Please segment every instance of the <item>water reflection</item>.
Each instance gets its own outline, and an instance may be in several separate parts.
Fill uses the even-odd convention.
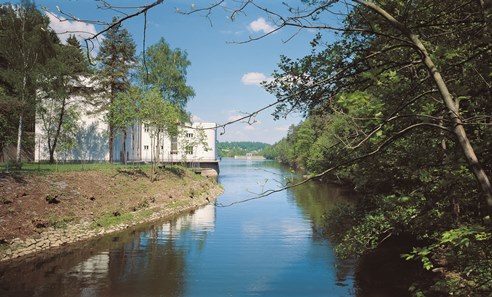
[[[186,256],[185,249],[192,245],[202,249],[208,233],[214,230],[215,216],[215,206],[209,205],[194,212],[164,223],[147,226],[142,230],[136,230],[124,232],[92,242],[86,243],[66,249],[62,254],[46,255],[39,259],[13,263],[0,267],[0,296],[182,296],[184,292]],[[182,236],[188,233],[192,236]]]
[[[314,180],[299,186],[291,189],[292,194],[291,199],[299,208],[302,212],[304,216],[309,217],[312,223],[311,225],[313,237],[313,241],[318,242],[325,242],[330,249],[332,249],[331,244],[326,240],[325,221],[324,216],[339,203],[354,203],[355,197],[353,192],[349,189],[334,184],[329,182],[324,182],[320,180]],[[334,268],[336,275],[336,285],[343,287],[352,286],[354,278],[354,263],[351,259],[343,261],[335,258]]]
[[[211,205],[175,219],[106,237],[64,250],[64,254],[53,255],[25,264],[17,263],[10,267],[0,266],[0,296],[200,296],[353,296],[352,264],[339,262],[334,255],[330,244],[321,231],[323,214],[337,202],[346,198],[340,189],[322,185],[308,184],[303,187],[277,193],[266,198],[238,204],[232,207],[222,208]],[[279,181],[293,178],[292,173],[281,168],[276,163],[241,160],[222,160],[219,180],[225,191],[219,202],[225,204],[249,198],[267,187],[279,187]]]

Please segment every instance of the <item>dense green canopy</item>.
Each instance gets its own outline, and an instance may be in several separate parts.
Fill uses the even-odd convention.
[[[336,11],[338,1],[307,1],[307,12],[294,15],[290,22],[322,29],[312,44],[312,54],[298,60],[282,57],[274,81],[266,85],[266,89],[278,97],[277,117],[297,109],[308,117],[300,124],[290,129],[288,136],[271,148],[271,154],[281,161],[314,174],[320,173],[352,183],[365,197],[354,211],[335,212],[328,217],[340,253],[344,255],[364,254],[383,244],[386,239],[411,234],[419,247],[409,251],[405,258],[421,260],[425,268],[441,272],[436,282],[423,283],[415,294],[452,294],[462,296],[488,296],[492,289],[492,268],[491,195],[489,179],[492,174],[492,73],[491,10],[490,3],[481,1],[441,1],[417,0],[413,1],[348,1],[353,4],[346,15],[335,42],[326,42],[323,29],[331,30],[322,22]]]

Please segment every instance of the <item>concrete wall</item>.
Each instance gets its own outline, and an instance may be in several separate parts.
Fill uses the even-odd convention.
[[[69,162],[78,161],[109,161],[108,138],[108,126],[104,121],[105,114],[96,112],[93,106],[86,104],[83,99],[75,96],[72,100],[71,105],[78,112],[80,119],[78,122],[79,128],[75,136],[76,140],[75,146],[71,149],[65,151],[61,150],[61,146],[58,146],[54,156],[57,161],[65,161]],[[36,162],[41,161],[49,160],[49,155],[48,144],[44,127],[43,122],[37,114],[35,129],[35,139],[34,158]]]
[[[217,141],[216,128],[216,123],[195,123],[190,127],[182,127],[177,139],[177,145],[173,146],[171,137],[164,132],[161,133],[160,142],[160,160],[164,162],[195,162],[214,161],[218,159],[218,154],[216,145]],[[127,161],[141,161],[148,162],[152,161],[152,144],[151,137],[152,129],[143,125],[127,129],[126,145],[127,151]],[[121,160],[122,148],[122,133],[117,135],[114,147],[114,155],[115,161]],[[134,149],[132,151],[132,145],[134,145]]]

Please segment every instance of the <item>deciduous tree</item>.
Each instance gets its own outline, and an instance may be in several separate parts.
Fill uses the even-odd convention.
[[[32,131],[34,124],[35,98],[38,82],[36,69],[45,63],[54,53],[52,32],[48,29],[49,20],[37,10],[33,1],[23,0],[20,5],[8,4],[1,4],[0,9],[0,59],[2,66],[0,72],[0,83],[3,89],[4,98],[8,97],[16,101],[14,111],[17,118],[17,141],[16,161],[20,163],[23,132],[27,129]]]
[[[55,163],[55,154],[61,135],[65,135],[64,139],[67,140],[67,134],[63,130],[67,115],[67,110],[77,104],[74,100],[79,96],[88,96],[90,89],[87,85],[90,78],[88,64],[78,42],[74,36],[70,36],[67,41],[67,46],[60,43],[54,45],[55,49],[55,55],[46,64],[38,78],[40,87],[38,92],[39,102],[39,107],[37,111],[37,115],[42,122],[43,130],[49,154],[49,163]]]
[[[187,67],[191,64],[187,57],[187,53],[180,49],[171,49],[165,40],[162,37],[157,43],[149,47],[142,58],[138,72],[138,76],[142,84],[149,88],[154,88],[160,91],[163,99],[183,109],[187,103],[195,94],[193,88],[186,84]]]

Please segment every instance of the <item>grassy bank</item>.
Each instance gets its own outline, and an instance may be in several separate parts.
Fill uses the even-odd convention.
[[[122,226],[148,221],[196,207],[214,199],[222,191],[214,179],[202,177],[185,168],[175,166],[161,169],[157,181],[151,183],[147,173],[149,169],[145,166],[136,167],[107,164],[69,164],[56,166],[47,164],[27,164],[20,170],[0,173],[0,250],[11,252],[19,247],[23,249],[37,244],[39,238],[45,238],[47,243],[43,248],[30,248],[30,252],[75,241],[79,237],[83,239],[118,229]],[[73,233],[83,229],[84,233],[72,240]]]

